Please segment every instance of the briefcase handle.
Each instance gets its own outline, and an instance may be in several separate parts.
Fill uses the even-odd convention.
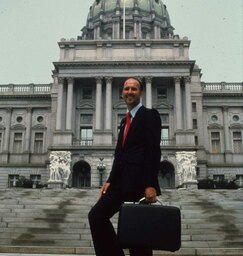
[[[149,203],[147,202],[145,197],[141,198],[138,202],[138,204],[143,204],[141,203],[146,202],[146,204],[152,204],[159,203],[160,205],[164,205],[163,204],[157,197],[156,200],[154,203]]]

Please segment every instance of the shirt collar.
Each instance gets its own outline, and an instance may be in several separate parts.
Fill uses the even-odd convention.
[[[131,110],[130,111],[130,112],[132,116],[132,120],[134,118],[137,112],[142,105],[142,103],[140,103]],[[128,109],[127,112],[129,112]]]

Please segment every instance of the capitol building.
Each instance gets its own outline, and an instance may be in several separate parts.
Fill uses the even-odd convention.
[[[111,169],[114,151],[118,135],[120,122],[126,113],[126,106],[121,97],[122,84],[127,77],[138,77],[144,81],[143,105],[149,108],[157,108],[162,121],[161,134],[161,162],[159,176],[159,181],[162,188],[176,188],[184,185],[180,175],[183,164],[178,156],[187,155],[192,156],[196,175],[192,180],[198,180],[206,178],[236,180],[243,185],[243,83],[206,83],[201,80],[201,70],[196,61],[189,58],[190,40],[175,34],[168,10],[161,0],[109,0],[94,0],[87,14],[87,22],[76,39],[61,39],[59,43],[60,55],[53,68],[53,82],[49,84],[0,84],[0,189],[13,187],[21,176],[46,185],[50,180],[51,170],[51,156],[60,153],[70,154],[70,170],[66,182],[69,187],[81,188],[98,187],[106,180]]]

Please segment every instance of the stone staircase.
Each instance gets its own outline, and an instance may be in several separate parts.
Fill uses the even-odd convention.
[[[98,198],[98,189],[85,190],[69,189],[64,190],[36,189],[8,189],[6,190],[0,190],[0,253],[38,253],[94,255],[87,217],[89,210]],[[243,255],[243,190],[163,190],[160,199],[164,204],[173,205],[180,207],[182,216],[182,248],[178,251],[174,253],[162,252],[158,251],[154,252],[154,256],[165,255],[203,256],[210,255]],[[117,227],[117,215],[113,217],[113,224]]]

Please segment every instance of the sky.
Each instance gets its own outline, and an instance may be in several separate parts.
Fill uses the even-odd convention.
[[[27,84],[31,83],[40,84],[53,82],[52,78],[53,62],[58,61],[59,57],[59,48],[57,43],[62,38],[71,39],[81,35],[81,30],[86,23],[88,11],[94,0],[0,0],[0,84]],[[197,65],[202,69],[202,81],[207,82],[243,82],[243,0],[161,0],[167,7],[170,17],[172,26],[175,28],[174,34],[178,34],[182,39],[186,35],[191,42],[189,54],[191,60],[195,60]]]

